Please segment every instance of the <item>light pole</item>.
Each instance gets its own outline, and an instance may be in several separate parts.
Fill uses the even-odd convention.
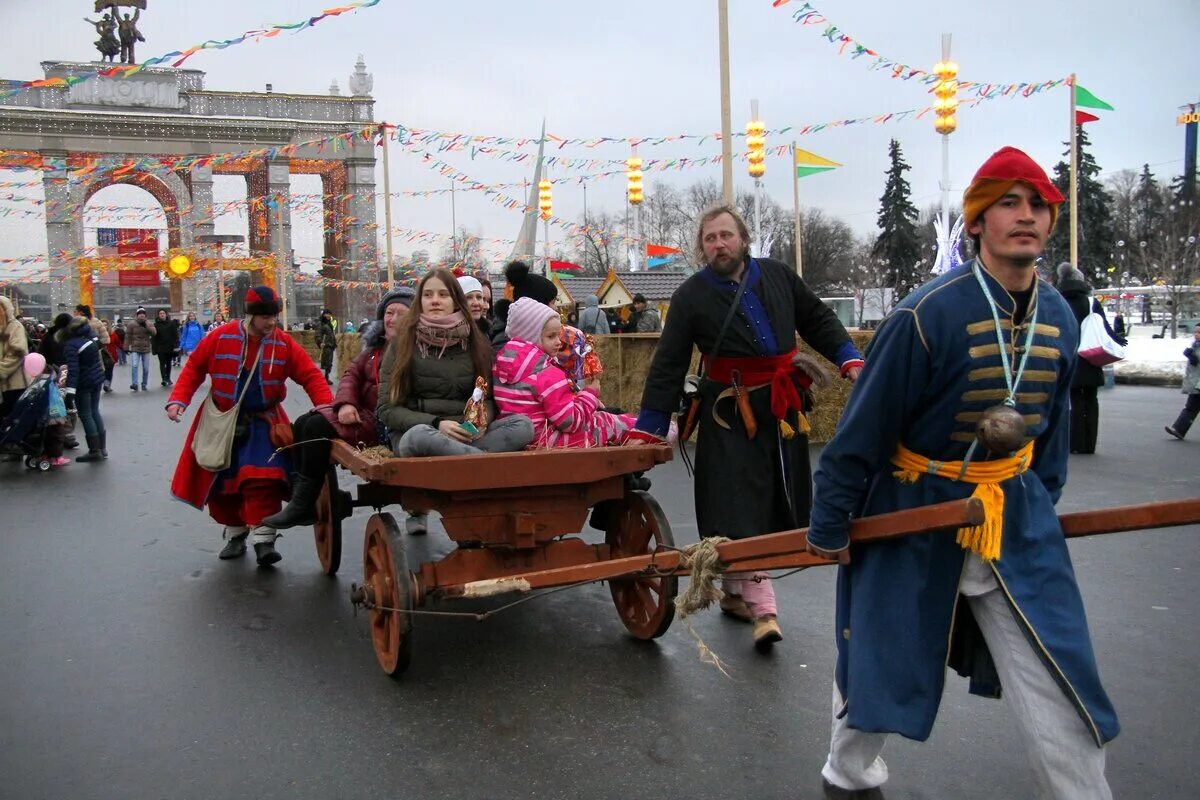
[[[641,253],[636,251],[641,247],[641,205],[644,199],[643,186],[642,159],[637,156],[637,149],[635,144],[631,149],[631,156],[627,161],[627,203],[633,207],[634,215],[634,243],[635,249],[634,264],[635,268],[641,265]]]
[[[754,239],[759,249],[758,255],[763,258],[766,254],[762,252],[761,205],[762,177],[765,173],[765,126],[759,118],[758,100],[754,98],[751,102],[751,120],[746,124],[748,172],[754,180]]]
[[[950,234],[949,206],[950,179],[949,150],[950,136],[957,128],[956,110],[958,105],[957,97],[958,85],[957,77],[959,66],[950,60],[951,42],[951,34],[942,34],[941,59],[933,68],[933,72],[939,80],[934,90],[936,98],[933,105],[935,116],[934,125],[935,131],[941,135],[942,163],[942,173],[939,185],[941,193],[941,223],[942,233],[939,244],[942,251],[949,260]]]
[[[730,87],[730,70],[728,24],[728,0],[718,0],[719,58],[721,102],[722,168],[724,203],[732,207],[734,202],[732,150],[732,133]]]

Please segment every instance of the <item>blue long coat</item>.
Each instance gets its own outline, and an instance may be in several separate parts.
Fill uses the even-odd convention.
[[[928,458],[947,461],[963,459],[980,413],[1007,395],[992,313],[969,263],[914,291],[881,325],[867,355],[867,363],[816,474],[810,541],[821,548],[838,549],[846,544],[848,519],[969,497],[975,486],[925,474],[914,484],[900,483],[889,460],[899,443]],[[838,661],[836,677],[851,727],[868,732],[893,732],[924,741],[932,731],[949,665],[970,678],[972,693],[999,697],[999,678],[968,606],[957,593],[966,554],[949,533],[910,536],[884,543],[851,547],[851,565],[840,568],[837,593],[836,631]],[[1099,746],[1117,735],[1119,728],[1115,712],[1101,685],[1074,572],[1054,508],[1067,478],[1069,389],[1076,356],[1078,326],[1066,302],[1049,284],[1039,281],[1029,306],[1037,312],[1035,335],[1028,364],[1016,398],[1036,450],[1031,470],[1001,484],[1006,497],[1001,556],[992,569],[1020,624]],[[1012,348],[1014,299],[985,272],[985,278],[1000,309],[1006,348]],[[1017,328],[1018,347],[1024,346],[1027,327]],[[973,460],[988,458],[979,448]]]

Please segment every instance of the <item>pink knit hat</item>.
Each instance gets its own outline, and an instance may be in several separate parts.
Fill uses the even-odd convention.
[[[537,343],[546,322],[553,318],[558,317],[558,313],[553,309],[528,297],[523,297],[513,302],[509,308],[505,331],[509,338],[533,343]]]

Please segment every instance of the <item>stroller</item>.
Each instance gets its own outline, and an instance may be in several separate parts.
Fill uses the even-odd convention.
[[[45,453],[49,426],[59,422],[51,413],[65,418],[65,409],[56,387],[52,387],[50,376],[42,376],[33,382],[19,398],[10,415],[0,422],[0,454],[23,456],[27,468],[44,472],[50,471],[52,464],[51,456]]]

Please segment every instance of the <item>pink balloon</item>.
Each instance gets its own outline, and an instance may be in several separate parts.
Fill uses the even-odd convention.
[[[45,357],[39,353],[31,353],[24,358],[23,365],[24,374],[29,379],[33,379],[39,376],[45,371],[46,363]]]

